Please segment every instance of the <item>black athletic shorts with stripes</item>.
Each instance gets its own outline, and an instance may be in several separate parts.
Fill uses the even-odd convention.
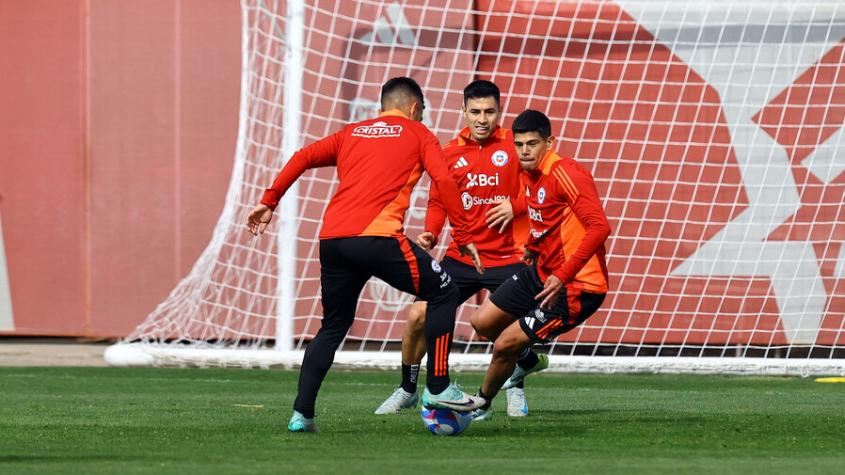
[[[576,288],[568,287],[561,294],[551,310],[541,310],[535,296],[543,290],[544,286],[537,273],[536,267],[532,265],[526,267],[506,281],[490,296],[490,300],[499,308],[519,318],[521,328],[532,341],[541,343],[549,341],[581,324],[590,316],[596,312],[606,297],[606,294],[586,292]]]
[[[483,289],[488,289],[491,293],[497,289],[500,285],[525,268],[525,264],[517,263],[494,267],[486,267],[484,274],[479,274],[473,265],[466,264],[450,257],[446,257],[439,263],[443,271],[451,277],[453,282],[459,290],[461,303],[465,302],[471,297]]]

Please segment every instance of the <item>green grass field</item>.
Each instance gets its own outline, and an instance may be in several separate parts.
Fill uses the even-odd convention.
[[[536,375],[526,380],[530,414],[526,419],[509,419],[504,413],[504,394],[494,403],[495,419],[474,424],[461,437],[436,437],[425,431],[416,410],[394,417],[375,417],[371,411],[390,393],[399,377],[395,372],[330,371],[318,401],[319,434],[288,434],[286,428],[297,380],[297,372],[227,369],[9,368],[0,367],[0,474],[33,473],[401,473],[711,473],[845,473],[845,384],[820,384],[811,379],[645,375]],[[474,390],[482,378],[478,373],[456,375],[464,387]]]

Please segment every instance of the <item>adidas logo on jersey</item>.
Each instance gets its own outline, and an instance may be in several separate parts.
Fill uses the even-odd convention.
[[[401,45],[417,46],[417,39],[405,15],[401,6],[398,2],[394,2],[386,7],[386,15],[382,14],[374,23],[372,32],[367,33],[359,38],[364,43],[388,45],[403,44]]]
[[[462,155],[458,160],[454,166],[454,169],[457,169],[462,168],[468,166],[468,162]]]

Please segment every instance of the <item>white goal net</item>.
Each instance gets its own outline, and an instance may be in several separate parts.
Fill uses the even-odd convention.
[[[490,79],[502,88],[505,127],[527,106],[548,113],[559,150],[592,171],[614,232],[607,244],[611,291],[601,311],[545,348],[558,370],[749,372],[772,374],[845,374],[845,5],[835,1],[567,1],[349,0],[243,0],[243,70],[239,140],[226,205],[210,243],[190,273],[129,337],[107,352],[114,364],[298,365],[303,349],[321,325],[318,238],[321,215],[336,186],[333,168],[308,172],[300,179],[264,236],[255,239],[245,231],[245,217],[293,150],[333,132],[349,122],[375,115],[380,85],[391,76],[412,76],[422,85],[427,97],[426,122],[444,143],[461,128],[461,89],[473,79]],[[364,288],[353,326],[338,355],[339,363],[396,366],[409,297],[374,279]],[[474,297],[458,314],[453,361],[459,367],[483,367],[489,360],[490,345],[473,332],[468,319],[480,301]],[[419,184],[405,228],[411,237],[423,230],[427,185]]]

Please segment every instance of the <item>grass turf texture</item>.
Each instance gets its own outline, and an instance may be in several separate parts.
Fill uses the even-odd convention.
[[[331,371],[322,388],[317,413],[321,434],[290,434],[285,430],[296,388],[297,372],[223,369],[20,368],[0,368],[0,474],[33,473],[409,473],[564,472],[587,473],[842,473],[845,462],[845,385],[814,383],[814,379],[648,375],[535,375],[526,380],[530,417],[515,420],[504,415],[504,393],[494,402],[494,420],[475,423],[460,437],[436,437],[425,431],[417,409],[398,416],[373,416],[372,411],[393,389],[399,378],[398,372]],[[483,375],[465,372],[456,376],[466,389],[475,390]]]

